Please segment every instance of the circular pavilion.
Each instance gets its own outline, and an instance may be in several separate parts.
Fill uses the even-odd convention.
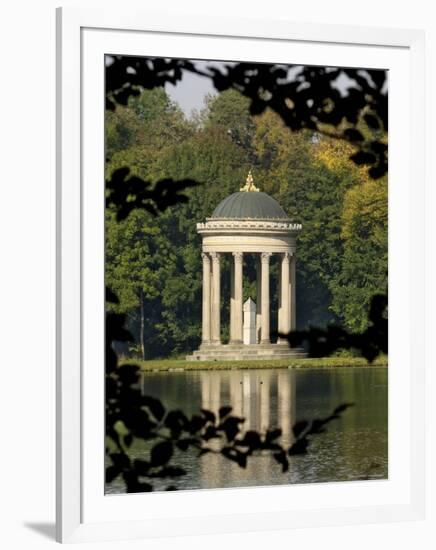
[[[295,329],[296,311],[296,287],[295,282],[296,236],[303,226],[290,219],[276,200],[256,187],[250,171],[245,186],[222,201],[205,223],[197,223],[197,231],[202,237],[203,281],[202,310],[202,344],[188,359],[208,360],[221,359],[267,359],[283,357],[303,356],[303,350],[290,348],[287,340],[280,339],[273,345],[270,338],[270,292],[278,292],[278,332],[285,334]],[[220,310],[221,294],[221,258],[226,254],[231,255],[230,328],[230,342],[224,346],[221,341],[221,314]],[[256,296],[249,299],[243,305],[243,261],[246,254],[256,255]],[[280,263],[278,289],[270,289],[270,258],[278,254]]]

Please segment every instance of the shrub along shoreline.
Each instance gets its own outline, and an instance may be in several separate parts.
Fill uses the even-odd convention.
[[[337,357],[315,358],[304,358],[265,360],[237,361],[190,361],[183,359],[155,359],[146,361],[131,359],[121,360],[119,364],[132,364],[139,365],[142,371],[149,372],[170,372],[204,370],[229,370],[294,368],[298,369],[307,368],[344,368],[367,367],[388,367],[388,359],[386,355],[378,358],[369,364],[366,359],[358,357]]]

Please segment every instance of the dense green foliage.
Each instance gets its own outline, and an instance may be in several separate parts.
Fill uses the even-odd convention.
[[[173,356],[194,349],[200,340],[201,310],[201,241],[196,232],[196,223],[208,217],[221,200],[244,184],[248,169],[252,169],[256,185],[277,199],[290,216],[304,225],[298,243],[297,278],[297,321],[299,329],[311,325],[324,326],[333,321],[342,323],[347,329],[364,330],[367,325],[369,302],[374,293],[387,291],[387,186],[385,181],[371,181],[363,170],[349,160],[351,145],[303,131],[293,134],[272,110],[253,118],[249,113],[249,100],[233,90],[208,98],[201,113],[189,120],[170,100],[162,88],[155,88],[130,99],[128,105],[107,113],[106,126],[107,175],[127,164],[134,175],[150,180],[191,178],[203,184],[187,191],[189,202],[172,207],[156,218],[142,210],[135,211],[125,220],[118,223],[109,208],[106,215],[106,282],[119,296],[118,312],[127,313],[130,327],[137,341],[137,350],[143,358]],[[228,315],[229,280],[224,263],[222,285],[222,306],[224,326]],[[254,262],[248,257],[244,269],[246,295],[253,291]],[[273,262],[272,277],[276,277],[276,267]],[[273,302],[272,329],[275,319]]]

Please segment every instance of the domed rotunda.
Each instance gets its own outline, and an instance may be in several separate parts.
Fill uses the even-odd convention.
[[[186,359],[211,360],[238,360],[284,358],[304,355],[300,348],[290,349],[287,339],[279,339],[276,344],[270,342],[270,262],[272,255],[277,255],[280,261],[278,289],[271,289],[278,292],[278,333],[286,334],[295,328],[296,312],[295,304],[296,292],[295,281],[296,235],[303,227],[291,219],[276,200],[256,187],[250,170],[244,187],[224,199],[205,222],[197,224],[197,231],[202,237],[203,281],[202,312],[202,342],[199,349]],[[230,283],[230,341],[224,346],[221,340],[221,258],[226,254],[231,256]],[[250,297],[243,305],[243,271],[244,255],[256,255],[256,297]]]

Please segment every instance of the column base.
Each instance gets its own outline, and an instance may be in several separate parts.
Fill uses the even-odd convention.
[[[277,345],[290,347],[290,344],[288,340],[284,338],[278,338],[277,343]]]
[[[271,343],[270,339],[263,339],[260,341],[260,345],[265,344],[269,344],[267,345],[271,344]]]
[[[201,342],[201,346],[205,346],[213,344],[212,343],[212,341],[210,340],[204,340]]]
[[[241,345],[243,344],[243,340],[241,339],[234,339],[229,341],[229,345]]]

